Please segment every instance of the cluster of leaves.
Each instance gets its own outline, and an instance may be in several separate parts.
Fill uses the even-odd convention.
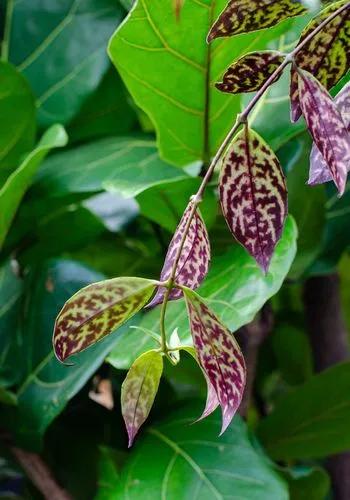
[[[330,484],[324,470],[312,465],[286,468],[280,476],[248,437],[246,425],[238,416],[232,421],[242,399],[246,375],[244,358],[232,333],[248,322],[279,289],[289,271],[292,279],[332,268],[348,245],[346,176],[349,163],[349,89],[346,84],[333,101],[328,93],[348,71],[348,10],[343,0],[326,8],[305,27],[306,9],[294,1],[206,1],[137,0],[124,23],[112,34],[133,2],[65,0],[56,4],[14,2],[4,32],[0,112],[2,119],[0,167],[0,240],[1,250],[0,291],[1,401],[4,409],[2,423],[22,446],[39,447],[45,430],[51,425],[46,441],[59,448],[60,427],[69,412],[78,414],[79,421],[90,418],[83,390],[64,413],[67,402],[75,396],[106,359],[121,406],[113,414],[113,425],[104,414],[93,415],[86,427],[63,435],[62,443],[91,442],[99,421],[106,435],[110,427],[119,436],[109,441],[97,434],[98,445],[122,443],[119,414],[124,418],[131,444],[150,413],[158,390],[160,395],[153,411],[164,422],[146,428],[145,436],[126,461],[107,446],[99,449],[100,483],[98,498],[144,497],[160,494],[167,498],[223,497],[235,489],[238,496],[255,499],[288,498],[287,482],[293,499],[305,491],[316,500],[323,499]],[[258,391],[273,412],[257,425],[257,435],[272,458],[289,462],[321,458],[350,446],[345,427],[349,373],[348,363],[311,378],[310,353],[297,319],[286,333],[279,323],[269,346],[273,353],[261,368]],[[342,6],[343,10],[293,55],[290,90],[293,122],[303,114],[313,139],[309,184],[321,184],[333,180],[343,197],[339,200],[331,187],[304,188],[303,172],[308,166],[310,144],[301,119],[294,125],[289,124],[285,89],[288,83],[282,71],[287,46],[297,47],[325,20]],[[201,189],[196,166],[178,168],[200,160],[204,171],[232,127],[232,118],[252,102],[241,93],[266,91],[228,144],[203,198],[190,195]],[[198,424],[188,427],[201,414],[197,403],[181,407],[182,394],[204,395],[201,378],[206,382],[207,402]],[[226,236],[216,212],[216,186],[225,220],[239,245]],[[58,473],[65,484],[67,468],[86,465],[82,456],[67,458],[64,450],[65,472]],[[273,375],[282,373],[282,391],[291,385],[295,390],[280,401]],[[148,279],[143,276],[157,277],[164,241],[174,231],[159,279]],[[296,224],[287,214],[286,175],[289,189],[289,211],[295,216],[299,229],[299,252],[290,271],[296,251]],[[60,365],[52,352],[51,336],[55,317],[54,351],[60,362],[77,353],[74,367]],[[222,430],[230,429],[217,441],[218,422],[211,413],[220,405],[222,412]],[[336,417],[342,422],[330,438],[323,436]],[[163,400],[172,400],[173,391],[180,394],[170,415]],[[77,498],[91,497],[73,482],[69,486]],[[127,86],[128,92],[107,59],[106,48],[109,39],[109,56]],[[155,126],[161,158],[151,138]],[[141,278],[124,277],[137,272]],[[297,317],[292,304],[288,313]],[[325,401],[324,390],[333,396]],[[6,464],[0,470],[9,475]],[[37,132],[42,136],[35,147]]]

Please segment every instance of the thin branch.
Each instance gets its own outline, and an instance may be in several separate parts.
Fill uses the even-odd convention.
[[[294,58],[302,48],[304,48],[327,24],[344,11],[350,7],[350,2],[338,9],[334,12],[314,29],[303,41],[288,54],[280,65],[270,76],[248,104],[242,113],[237,115],[235,123],[229,132],[212,160],[206,173],[196,194],[191,197],[186,210],[192,205],[186,225],[178,248],[175,257],[170,277],[167,283],[169,293],[166,293],[163,300],[161,315],[161,327],[162,337],[165,342],[165,317],[167,304],[169,297],[170,291],[174,285],[176,271],[190,226],[195,213],[198,206],[201,202],[206,188],[211,179],[215,169],[222,157],[229,144],[241,125],[247,122],[248,116],[258,102],[278,76],[282,73],[285,67],[289,64],[293,62]]]

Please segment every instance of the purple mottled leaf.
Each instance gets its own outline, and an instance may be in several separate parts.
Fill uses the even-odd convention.
[[[276,155],[260,136],[246,126],[234,138],[224,158],[220,174],[219,187],[220,199],[222,210],[228,225],[233,235],[246,249],[253,256],[264,272],[267,272],[276,245],[281,236],[287,212],[287,192],[283,173]]]
[[[189,289],[183,288],[188,311],[192,338],[199,362],[209,381],[207,404],[202,417],[209,415],[216,407],[215,393],[222,410],[222,433],[226,430],[238,408],[242,398],[246,380],[246,370],[243,356],[237,343],[230,331],[220,321],[196,293]]]
[[[205,224],[199,211],[197,209],[192,219],[190,225],[176,270],[175,279],[176,283],[195,289],[199,286],[207,274],[210,262],[210,244]],[[160,281],[166,281],[171,276],[171,272],[182,237],[192,209],[192,203],[190,203],[186,209],[180,222],[170,243],[160,277]],[[147,307],[152,307],[163,302],[165,287],[158,287],[155,297]],[[173,288],[169,296],[169,300],[174,300],[179,299],[182,295],[182,291],[177,288]]]
[[[310,155],[310,168],[308,184],[313,185],[324,183],[332,180],[332,175],[328,167],[319,150],[314,143]],[[350,81],[337,95],[334,100],[335,104],[342,116],[344,123],[350,133]],[[350,161],[347,166],[347,170],[350,171]]]
[[[347,168],[350,161],[350,136],[345,125],[342,117],[335,104],[324,87],[311,74],[299,69],[298,68],[299,92],[299,100],[302,112],[313,139],[329,169],[333,180],[341,196],[345,189],[347,174]]]
[[[350,9],[345,9],[324,26],[310,41],[299,50],[294,59],[296,65],[300,68],[310,73],[328,90],[332,88],[348,71],[350,62],[350,38],[349,34],[350,24]],[[297,46],[302,42],[326,19],[334,12],[347,3],[347,0],[341,0],[325,7],[316,17],[312,19],[302,32]],[[301,109],[299,103],[298,78],[295,69],[292,68],[291,73],[290,98],[291,104],[291,121],[295,122],[301,117]]]

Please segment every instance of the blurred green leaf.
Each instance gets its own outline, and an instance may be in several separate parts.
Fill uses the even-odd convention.
[[[294,258],[296,250],[297,229],[292,218],[288,218],[286,224],[283,235],[277,247],[268,273],[265,277],[252,258],[237,244],[222,256],[214,258],[208,275],[203,284],[199,289],[199,293],[227,327],[233,332],[253,319],[265,302],[279,290]],[[108,361],[115,367],[121,369],[128,368],[136,357],[142,353],[155,347],[155,342],[137,328],[120,333],[118,338],[115,347],[108,357]],[[185,305],[183,299],[167,304],[166,326],[169,334],[177,327],[179,336],[184,345],[192,344]],[[139,315],[139,321],[132,324],[158,333],[159,325],[159,306],[149,312]]]
[[[227,1],[197,0],[186,0],[181,11],[180,19],[175,18],[173,1],[155,0],[138,0],[128,16],[127,20],[113,36],[109,46],[109,54],[126,84],[137,105],[148,114],[156,126],[161,156],[168,161],[177,165],[184,165],[200,159],[206,163],[215,152],[231,127],[233,121],[241,106],[241,98],[220,92],[213,87],[231,63],[241,55],[256,48],[263,49],[290,26],[288,22],[271,29],[241,36],[217,40],[208,45],[205,38],[213,21],[225,7]]]
[[[26,446],[38,447],[46,428],[63,409],[69,400],[83,387],[86,382],[101,364],[104,358],[115,342],[115,334],[111,335],[102,343],[96,345],[80,355],[75,366],[68,367],[61,364],[56,360],[52,347],[52,335],[55,318],[65,302],[69,298],[79,289],[90,283],[104,279],[104,276],[73,261],[63,260],[54,260],[47,263],[29,276],[26,287],[29,292],[27,296],[27,305],[23,322],[23,332],[22,363],[25,373],[17,392],[18,400],[18,410],[17,418],[9,422],[12,426],[18,440]],[[13,370],[17,369],[17,365],[12,365]]]
[[[189,177],[184,171],[165,163],[159,158],[155,144],[151,140],[134,137],[114,137],[100,140],[62,152],[47,159],[37,176],[34,188],[38,196],[44,193],[54,196],[61,196],[69,193],[94,192],[104,190],[119,193],[126,197],[133,197],[149,187],[167,182],[175,181]]]
[[[301,386],[292,391],[282,399],[271,414],[261,421],[258,434],[270,455],[275,459],[301,459],[322,457],[346,450],[350,447],[350,432],[348,423],[350,416],[350,363],[348,362],[330,368],[320,374],[314,376]]]
[[[127,133],[131,131],[137,122],[137,118],[136,113],[129,100],[131,100],[120,78],[115,69],[111,67],[104,76],[100,84],[94,93],[88,97],[77,115],[67,128],[68,134],[71,142],[80,141],[84,141],[104,136],[110,136]]]
[[[120,479],[111,478],[109,486],[110,494],[102,497],[106,500],[118,499],[127,497],[148,500],[161,497],[168,500],[189,500],[197,497],[203,500],[221,499],[230,497],[254,500],[288,499],[288,491],[285,483],[272,468],[264,455],[253,448],[249,440],[246,427],[243,421],[237,416],[223,436],[218,440],[216,429],[218,424],[216,414],[191,426],[200,413],[201,407],[193,404],[172,413],[170,417],[146,430],[144,437],[134,447],[120,473]]]
[[[4,62],[0,62],[0,170],[0,186],[4,182],[7,177],[17,166],[22,155],[26,152],[31,149],[34,143],[35,127],[35,112],[34,97],[27,81],[11,64]]]
[[[31,0],[30,2],[22,1],[15,2],[12,16],[9,59],[28,79],[36,97],[39,125],[46,127],[56,122],[66,124],[77,112],[87,96],[95,90],[108,67],[108,60],[105,48],[108,40],[116,26],[120,23],[124,15],[124,9],[114,0]]]
[[[115,494],[116,486],[119,481],[120,459],[120,452],[104,446],[100,448],[99,475],[97,493],[94,500],[110,500],[114,498],[119,498]]]
[[[289,486],[290,500],[325,500],[329,491],[330,485],[330,480],[326,471],[320,467],[312,467],[300,466],[287,472],[283,475],[287,481]]]
[[[31,183],[34,176],[41,162],[52,148],[61,147],[65,145],[67,141],[67,136],[62,126],[58,125],[53,125],[50,129],[46,131],[34,150],[28,154],[21,164],[8,178],[0,190],[0,211],[1,215],[0,222],[0,248],[1,248],[10,225],[23,196]]]

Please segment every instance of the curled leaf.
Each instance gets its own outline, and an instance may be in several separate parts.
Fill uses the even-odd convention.
[[[207,38],[209,42],[215,38],[236,35],[240,33],[246,33],[271,27],[288,18],[294,17],[305,13],[306,9],[298,1],[288,0],[230,0],[225,8],[210,30]]]
[[[207,274],[210,262],[210,244],[205,224],[199,211],[197,209],[192,219],[190,225],[176,270],[175,279],[176,283],[195,289],[199,286]],[[192,209],[192,203],[190,203],[186,209],[180,222],[170,243],[160,277],[160,281],[166,281],[171,275],[172,268],[175,261],[176,255]],[[148,307],[152,307],[163,302],[165,287],[158,287],[157,293],[151,302]],[[176,300],[182,296],[182,291],[177,288],[173,288],[169,296],[169,300]]]
[[[350,26],[350,8],[345,10],[328,23],[299,51],[295,57],[295,64],[300,68],[309,72],[328,90],[332,88],[346,73],[350,64],[350,38],[349,34]],[[349,0],[342,0],[328,6],[324,9],[313,19],[309,23],[302,32],[298,45],[327,18],[334,12],[342,6],[346,4]],[[299,103],[298,78],[296,71],[292,67],[291,74],[290,99],[291,99],[291,118],[293,122],[297,121],[301,115],[301,111]]]
[[[276,245],[281,236],[285,219],[287,214],[287,193],[284,176],[278,159],[271,149],[258,134],[246,126],[234,138],[224,158],[220,174],[219,185],[220,200],[223,213],[233,235],[246,249],[253,256],[264,272],[267,272]]]
[[[340,195],[342,195],[345,189],[347,174],[347,168],[350,161],[350,135],[336,106],[326,90],[311,74],[299,69],[298,71],[299,87],[299,98],[300,106],[309,130],[315,143],[327,165],[330,171],[332,178],[338,189]]]
[[[203,416],[208,416],[215,408],[216,402],[214,390],[222,410],[222,433],[226,430],[241,402],[246,380],[246,371],[243,356],[237,343],[230,331],[225,327],[195,292],[184,288],[184,293],[188,311],[192,338],[199,362],[211,385],[208,388],[208,401]]]
[[[156,282],[149,279],[121,277],[92,284],[80,290],[67,301],[58,315],[55,323],[53,339],[53,345],[56,356],[61,362],[71,355],[79,352],[94,344],[116,329],[140,310],[150,298],[156,286]]]
[[[145,353],[135,360],[128,373],[122,385],[121,392],[121,399],[122,413],[126,426],[129,438],[129,446],[130,448],[138,431],[147,418],[153,405],[154,400],[158,390],[159,384],[163,369],[163,361],[161,353],[153,350]]]
[[[314,143],[310,155],[310,170],[308,184],[313,185],[324,183],[332,180],[332,175],[328,167],[319,150]],[[342,117],[345,125],[350,133],[350,82],[336,95],[334,102]],[[347,166],[348,172],[350,169],[350,161]]]
[[[245,92],[251,92],[259,90],[264,84],[267,79],[268,79],[284,60],[284,56],[280,53],[276,51],[260,51],[247,54],[241,57],[230,66],[223,77],[223,81],[215,84],[216,88],[223,92],[235,94]]]

